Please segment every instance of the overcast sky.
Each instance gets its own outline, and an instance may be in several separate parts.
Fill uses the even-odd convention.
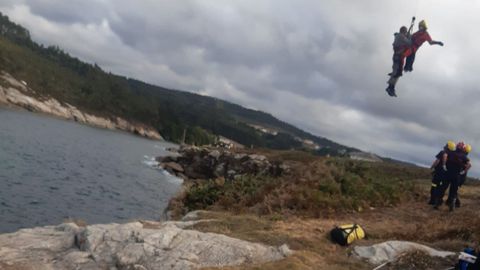
[[[406,0],[402,1],[356,0],[260,0],[184,0],[180,1],[162,0],[129,1],[121,0],[1,0],[0,10],[14,21],[29,29],[34,40],[45,45],[57,45],[82,60],[100,65],[104,70],[138,79],[161,86],[193,92],[220,98],[251,108],[268,112],[280,119],[319,136],[323,136],[340,143],[393,158],[429,165],[447,140],[463,140],[472,145],[473,176],[480,176],[478,125],[476,119],[480,114],[478,82],[480,67],[479,36],[470,30],[480,24],[480,1],[468,0]],[[393,33],[402,25],[408,25],[413,15],[427,21],[432,39],[445,42],[445,47],[424,44],[417,54],[413,72],[403,75],[397,86],[398,99],[390,97],[385,93],[387,74],[391,69]]]

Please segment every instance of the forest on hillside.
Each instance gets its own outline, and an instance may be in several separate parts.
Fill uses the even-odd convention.
[[[220,135],[247,146],[261,147],[277,149],[307,149],[318,154],[343,155],[356,149],[344,146],[301,130],[266,113],[249,109],[215,98],[202,96],[192,93],[160,87],[122,76],[119,76],[103,70],[96,64],[89,64],[69,55],[57,46],[44,46],[33,41],[28,30],[21,26],[10,21],[8,17],[0,13],[0,70],[10,73],[14,77],[25,81],[40,96],[49,96],[78,107],[84,111],[107,117],[119,116],[133,122],[139,122],[156,128],[166,140],[179,143],[186,131],[185,143],[201,145],[215,142]],[[320,147],[310,149],[303,144],[306,139]],[[275,134],[260,131],[256,126],[266,127],[271,130],[276,130]]]

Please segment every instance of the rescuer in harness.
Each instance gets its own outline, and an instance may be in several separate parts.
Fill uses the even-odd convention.
[[[419,30],[410,36],[410,32],[414,23],[415,17],[412,18],[412,23],[408,32],[404,26],[400,29],[400,33],[396,33],[393,45],[394,52],[393,61],[393,69],[388,82],[387,93],[391,96],[396,96],[395,87],[399,77],[402,76],[402,70],[408,72],[412,72],[416,52],[426,40],[431,45],[437,45],[444,46],[443,42],[431,40],[432,39],[427,31],[427,25],[425,20],[420,21],[418,25]]]

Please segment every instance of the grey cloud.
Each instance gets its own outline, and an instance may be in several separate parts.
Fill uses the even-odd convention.
[[[68,1],[60,0],[38,0],[34,1],[25,1],[31,9],[32,13],[43,17],[48,20],[55,22],[71,24],[72,23],[96,23],[100,22],[109,15],[108,10],[109,6],[105,5],[105,1],[99,0],[72,0]]]
[[[29,27],[34,37],[50,44],[57,44],[85,60],[98,63],[108,70],[163,86],[206,94],[265,111],[311,132],[365,150],[427,165],[448,138],[479,143],[475,136],[480,131],[473,121],[480,112],[477,74],[480,67],[480,56],[475,53],[478,38],[467,31],[459,31],[452,21],[458,21],[457,15],[449,11],[453,6],[471,26],[478,24],[480,20],[472,11],[480,5],[473,3],[458,3],[450,0],[435,4],[435,8],[431,8],[432,0],[407,0],[401,5],[385,1],[357,1],[271,0],[263,1],[245,0],[231,1],[197,0],[173,1],[96,1],[24,0],[20,2],[6,0],[0,4]],[[413,73],[404,75],[400,80],[397,89],[399,97],[394,100],[385,94],[387,75],[391,68],[391,45],[394,33],[402,25],[407,25],[414,14],[428,19],[432,38],[445,41],[445,47],[423,45],[418,54]],[[32,14],[11,11],[22,3],[28,6]],[[37,23],[41,18],[46,20],[51,24]],[[480,156],[473,154],[474,160],[478,160]]]

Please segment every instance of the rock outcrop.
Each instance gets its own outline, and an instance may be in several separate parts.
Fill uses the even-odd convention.
[[[203,267],[216,267],[263,263],[283,259],[291,253],[287,246],[273,247],[232,238],[224,235],[194,231],[184,228],[199,222],[210,222],[206,220],[195,220],[182,222],[135,222],[124,224],[91,225],[86,227],[79,227],[72,223],[29,229],[20,230],[14,233],[0,235],[0,269],[4,266],[13,269],[33,269],[37,270],[48,269],[135,269],[139,270],[148,269],[197,269]]]
[[[56,99],[49,97],[39,97],[31,88],[27,87],[26,83],[18,81],[8,73],[2,72],[0,75],[0,103],[23,108],[31,111],[44,113],[65,119],[67,119],[102,128],[122,130],[153,139],[162,140],[161,135],[154,129],[141,124],[133,124],[119,117],[106,118],[82,112],[77,108],[67,103],[61,103]]]
[[[254,175],[261,174],[274,176],[278,176],[289,170],[288,166],[279,162],[271,162],[263,155],[240,153],[232,152],[226,149],[202,147],[180,147],[178,155],[162,157],[158,157],[157,160],[160,164],[160,166],[172,174],[184,179],[210,179],[223,178],[227,180],[232,180],[243,175]]]
[[[417,251],[421,251],[427,254],[432,257],[444,257],[456,255],[456,253],[444,251],[439,251],[424,245],[412,242],[404,241],[389,241],[381,243],[370,246],[358,246],[354,247],[353,252],[354,255],[360,258],[368,260],[371,264],[376,265],[392,261],[396,259],[403,254],[407,252]]]

